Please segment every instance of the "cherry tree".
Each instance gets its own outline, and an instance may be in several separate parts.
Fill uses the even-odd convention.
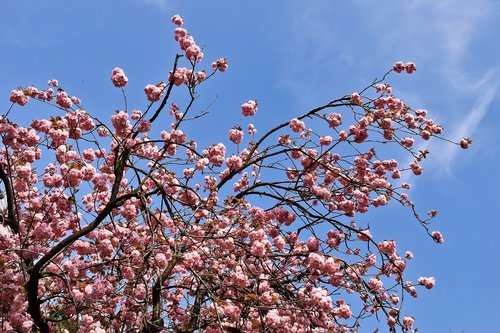
[[[122,91],[126,107],[100,120],[56,80],[48,80],[48,88],[21,87],[11,92],[11,107],[0,119],[0,178],[4,188],[0,232],[0,328],[5,332],[358,332],[367,317],[375,317],[390,331],[413,331],[415,319],[402,308],[404,298],[435,286],[435,277],[421,277],[416,281],[405,280],[405,269],[413,253],[400,253],[395,240],[379,239],[367,226],[356,222],[357,215],[390,204],[406,205],[424,231],[438,243],[444,243],[441,233],[429,227],[435,211],[422,218],[407,194],[410,185],[399,180],[405,174],[419,176],[424,171],[420,164],[428,152],[416,149],[419,140],[441,138],[443,127],[434,123],[423,109],[414,109],[393,95],[388,75],[415,72],[416,64],[399,62],[381,78],[355,93],[343,96],[266,129],[257,129],[247,120],[260,111],[257,100],[242,101],[240,122],[209,144],[200,146],[195,133],[187,133],[186,123],[200,121],[206,113],[193,111],[199,86],[228,69],[228,62],[223,57],[204,67],[202,50],[183,26],[183,18],[176,14],[174,36],[182,52],[176,55],[169,76],[161,83],[146,85],[143,111],[127,107],[125,89],[129,79],[121,68],[114,68],[111,74],[111,83]],[[18,108],[34,101],[50,105],[54,114],[48,119],[36,119],[24,126],[13,121]],[[411,162],[404,166],[390,156],[410,156]],[[186,103],[174,103],[175,93],[188,95]],[[471,141],[463,138],[457,145],[467,148]]]

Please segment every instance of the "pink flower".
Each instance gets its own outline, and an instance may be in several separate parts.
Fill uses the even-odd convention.
[[[109,187],[108,188],[107,179],[107,175],[105,174],[95,174],[92,179],[92,181],[94,184],[94,190],[101,192],[107,191]]]
[[[357,105],[361,105],[362,104],[362,100],[361,96],[357,93],[353,93],[351,96],[350,103]]]
[[[219,70],[220,72],[224,72],[228,67],[227,59],[225,58],[220,58],[212,63],[211,65],[213,70]]]
[[[131,115],[130,118],[135,121],[139,120],[141,118],[142,114],[143,113],[139,110],[133,110]]]
[[[250,253],[253,255],[257,257],[263,257],[266,253],[267,252],[266,245],[270,243],[266,240],[262,241],[257,241],[253,243],[250,249]]]
[[[415,113],[417,117],[426,117],[427,114],[427,110],[419,109],[415,110]]]
[[[162,82],[161,83],[154,85],[148,84],[144,89],[144,93],[145,91],[148,100],[152,102],[154,102],[159,101],[163,94],[164,89],[166,88],[166,84]]]
[[[374,207],[378,207],[387,205],[388,202],[387,197],[386,195],[381,195],[376,198],[377,199],[372,200],[372,204]]]
[[[145,133],[149,131],[150,131],[151,127],[149,120],[142,120],[139,124],[137,128],[137,131],[140,133]]]
[[[341,318],[348,319],[351,317],[352,313],[352,312],[349,306],[345,304],[341,304],[341,305],[333,309],[334,314],[338,317]]]
[[[306,243],[306,244],[309,251],[318,251],[319,247],[321,243],[319,239],[314,237],[309,237]]]
[[[369,241],[372,237],[372,236],[369,230],[367,229],[363,230],[361,230],[357,235],[360,240],[365,241]]]
[[[404,63],[400,61],[399,61],[394,64],[393,69],[395,72],[400,73],[404,70],[405,70],[406,67]]]
[[[240,157],[236,155],[234,155],[227,159],[226,160],[226,164],[228,168],[232,171],[233,170],[235,170],[240,169],[243,163]]]
[[[410,251],[406,251],[405,256],[405,258],[409,260],[413,259],[413,253]]]
[[[427,130],[423,130],[420,132],[420,136],[425,140],[429,140],[432,134],[428,131]]]
[[[427,289],[432,289],[434,286],[436,282],[435,277],[420,277],[417,281]]]
[[[173,78],[174,85],[178,86],[191,81],[189,80],[193,78],[192,73],[192,71],[184,67],[180,67],[182,68],[177,68],[173,74],[173,76],[171,71],[169,74],[169,80],[170,82]]]
[[[403,321],[403,325],[404,327],[409,329],[413,326],[414,322],[414,318],[413,317],[405,316],[404,315]]]
[[[27,104],[29,100],[29,97],[24,94],[23,91],[19,90],[12,90],[10,98],[10,100],[12,103],[16,103],[20,105],[21,106],[23,106]]]
[[[54,79],[50,79],[52,80],[48,80],[48,85],[56,88],[59,86],[58,80]]]
[[[433,231],[431,234],[432,238],[437,242],[435,243],[440,243],[438,244],[444,243],[444,239],[442,235],[439,231]]]
[[[197,81],[200,82],[206,79],[206,73],[203,69],[203,71],[199,71],[196,73]]]
[[[416,72],[416,67],[415,63],[411,62],[409,62],[405,64],[405,69],[408,74],[410,74],[414,72],[415,70]]]
[[[229,137],[230,141],[236,144],[240,144],[242,142],[243,136],[243,132],[241,128],[237,127],[238,128],[232,128],[229,132]]]
[[[214,166],[221,167],[224,162],[224,156],[226,151],[226,147],[221,143],[219,143],[213,145],[204,151],[204,154]]]
[[[257,130],[256,130],[254,125],[252,124],[248,124],[247,129],[249,135],[255,135],[257,132]]]
[[[243,104],[242,105],[241,107],[243,116],[253,116],[258,110],[258,105],[257,101],[253,100],[249,100],[249,101]]]
[[[418,165],[417,161],[415,161],[410,164],[410,167],[414,174],[415,175],[417,176],[422,174],[423,170],[423,168],[419,165]]]
[[[173,23],[178,26],[179,26],[179,27],[183,25],[183,18],[179,15],[174,15],[171,19],[172,23]]]
[[[316,253],[310,253],[307,259],[307,264],[308,262],[309,269],[314,270],[319,269],[317,270],[321,270],[323,268],[324,262],[325,260],[323,256]]]
[[[411,148],[412,147],[414,143],[414,139],[410,137],[405,138],[401,139],[400,143],[405,147],[407,148]]]
[[[132,127],[128,119],[129,118],[127,113],[123,111],[121,111],[110,117],[112,118],[111,119],[113,126],[118,134],[123,135],[129,133]]]
[[[330,145],[333,141],[333,140],[331,136],[321,136],[320,139],[320,144],[323,145]]]
[[[125,75],[124,71],[120,68],[117,67],[113,69],[111,76],[111,80],[114,86],[120,88],[124,87],[127,84],[128,80],[128,79]]]
[[[71,99],[66,92],[61,92],[56,95],[56,104],[65,109],[67,109],[71,108],[72,104],[72,100]]]
[[[460,147],[463,149],[467,149],[472,142],[473,141],[469,138],[465,138],[460,141]]]
[[[179,42],[185,38],[186,38],[188,34],[187,35],[187,30],[183,28],[179,27],[174,30],[174,36],[175,40]]]
[[[385,254],[390,255],[394,254],[396,251],[396,242],[392,240],[390,241],[384,241],[377,244],[379,251]]]
[[[305,125],[304,122],[301,121],[296,118],[295,118],[291,120],[289,125],[292,130],[292,131],[297,133],[305,129]]]
[[[369,285],[370,289],[376,292],[381,291],[383,287],[383,284],[381,280],[375,278],[371,278],[368,282],[368,287]]]

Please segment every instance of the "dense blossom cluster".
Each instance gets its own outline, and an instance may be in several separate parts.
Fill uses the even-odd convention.
[[[382,317],[391,331],[414,329],[414,318],[403,313],[402,302],[406,294],[417,297],[417,287],[431,289],[436,283],[435,277],[421,277],[414,283],[404,275],[413,253],[399,249],[395,240],[381,240],[366,226],[354,222],[357,215],[396,201],[414,208],[405,191],[411,186],[396,181],[405,171],[421,176],[423,153],[413,148],[416,142],[441,135],[442,128],[427,117],[426,110],[414,110],[392,94],[392,86],[379,80],[360,93],[349,94],[280,124],[257,138],[255,126],[247,123],[248,139],[240,125],[231,128],[224,142],[201,145],[182,127],[194,101],[196,87],[214,74],[228,69],[225,57],[211,63],[212,72],[194,69],[204,56],[184,27],[183,17],[174,15],[175,36],[190,65],[177,68],[177,59],[166,83],[148,84],[144,89],[149,106],[144,110],[117,110],[108,121],[98,120],[80,107],[81,101],[65,92],[54,79],[45,91],[32,87],[12,91],[10,101],[23,107],[32,99],[54,104],[62,114],[34,121],[27,127],[19,126],[6,117],[0,117],[0,135],[4,146],[0,151],[0,176],[7,198],[0,225],[0,323],[2,332],[242,332],[356,332],[366,316]],[[375,149],[387,142],[396,143],[414,158],[409,165],[401,165],[394,159],[381,157]],[[185,86],[191,99],[184,108],[170,101],[170,111],[163,110],[175,86]],[[110,80],[115,87],[122,88],[129,82],[122,68],[114,68]],[[431,211],[427,220],[415,217],[437,244],[444,241],[440,231],[429,232],[429,220],[438,213]],[[254,116],[259,108],[255,99],[241,105],[242,116]],[[412,73],[416,68],[413,63],[397,62],[393,71]],[[167,130],[161,115],[173,119]],[[472,142],[465,138],[458,144],[465,149]],[[337,112],[323,113],[335,108]]]

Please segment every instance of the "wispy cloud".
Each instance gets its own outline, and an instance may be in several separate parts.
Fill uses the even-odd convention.
[[[164,11],[168,9],[168,0],[140,0],[143,1],[145,4],[150,5],[156,6],[158,7],[162,10]]]
[[[485,16],[488,16],[491,5],[489,0],[464,1],[458,0],[421,0],[417,1],[412,1],[404,4],[405,13],[405,17],[408,23],[408,30],[415,32],[419,35],[425,35],[424,40],[420,40],[420,42],[431,39],[436,39],[436,41],[444,51],[443,56],[453,63],[460,61],[470,42],[476,36],[477,30],[477,26]],[[423,46],[417,39],[417,46]],[[416,42],[414,39],[409,42]]]
[[[445,136],[457,142],[461,139],[467,137],[473,137],[477,133],[483,119],[491,109],[492,104],[496,97],[500,86],[500,80],[497,76],[498,70],[490,70],[485,74],[483,78],[474,83],[471,83],[469,87],[474,87],[474,93],[477,97],[472,107],[465,107],[460,112],[462,116],[457,123],[452,126],[452,131],[447,131]],[[461,150],[458,146],[450,144],[449,142],[432,139],[421,143],[416,149],[422,151],[427,150],[431,151],[431,158],[424,161],[425,170],[431,170],[439,176],[445,175],[452,176],[453,166]],[[406,182],[413,178],[410,173],[405,173],[400,180]],[[414,159],[409,157],[402,165],[409,165]],[[472,149],[477,149],[477,143],[472,145]]]
[[[490,63],[491,67],[471,69],[471,65],[476,65],[482,55],[472,47],[474,42],[482,37],[488,27],[483,23],[494,18],[498,2],[491,0],[464,1],[458,0],[411,0],[403,2],[390,1],[390,5],[381,10],[378,4],[371,4],[358,0],[347,6],[354,13],[351,20],[346,21],[334,10],[339,7],[328,1],[318,1],[316,6],[304,6],[295,10],[298,14],[295,18],[293,29],[294,35],[290,42],[296,51],[290,53],[290,64],[303,63],[304,67],[294,68],[285,64],[284,86],[294,92],[300,104],[318,100],[322,86],[333,86],[325,73],[331,69],[343,79],[333,82],[342,85],[353,84],[354,79],[350,77],[351,73],[357,76],[392,60],[396,57],[414,60],[425,65],[428,74],[436,73],[431,87],[421,86],[420,94],[434,93],[422,103],[434,114],[433,109],[442,109],[443,104],[449,106],[451,112],[439,113],[439,121],[446,124],[446,135],[456,141],[467,135],[473,137],[498,93],[499,85],[500,62]],[[459,149],[455,146],[432,140],[423,144],[420,149],[429,149],[433,152],[432,157],[426,164],[426,169],[450,174]],[[422,95],[408,90],[404,92],[405,100],[414,101],[423,100]],[[442,91],[438,99],[436,88]],[[340,66],[349,70],[337,70]]]
[[[490,108],[490,106],[496,95],[500,84],[500,80],[491,78],[489,80],[485,81],[481,87],[479,97],[478,97],[474,106],[459,124],[454,127],[450,136],[455,139],[460,139],[466,137],[472,136],[476,133],[481,121],[487,113]],[[442,170],[450,173],[452,164],[457,155],[458,151],[455,147],[449,145],[445,145],[439,150],[439,154],[435,157],[436,165],[440,165]]]

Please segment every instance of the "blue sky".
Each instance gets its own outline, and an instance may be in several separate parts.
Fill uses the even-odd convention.
[[[271,120],[280,121],[289,119],[312,107],[357,90],[379,77],[398,60],[416,62],[418,70],[414,75],[393,76],[389,79],[396,93],[412,106],[427,109],[445,128],[447,136],[455,140],[468,135],[475,141],[467,152],[436,141],[423,148],[432,150],[423,177],[408,180],[414,184],[411,196],[424,212],[433,207],[439,211],[436,228],[443,231],[446,243],[442,246],[435,245],[413,221],[409,211],[395,208],[377,210],[368,217],[385,237],[397,239],[399,248],[412,249],[415,255],[409,274],[437,277],[437,286],[430,292],[421,292],[419,298],[407,303],[407,312],[415,315],[420,332],[498,332],[497,316],[500,305],[500,252],[497,239],[500,232],[499,196],[500,130],[499,98],[500,70],[500,2],[495,0],[474,0],[337,1],[293,0],[240,2],[224,0],[215,2],[201,1],[145,0],[110,1],[45,1],[1,1],[0,9],[0,109],[8,109],[10,91],[19,85],[44,87],[48,79],[57,78],[63,87],[81,98],[90,112],[105,117],[122,105],[121,97],[110,84],[109,75],[116,65],[124,69],[130,81],[127,89],[131,103],[140,108],[145,106],[142,90],[146,84],[165,80],[177,48],[172,36],[173,25],[168,20],[177,12],[185,17],[187,29],[203,48],[208,63],[221,56],[227,56],[230,67],[228,71],[211,81],[200,90],[199,109],[215,102],[198,136],[206,140],[214,140],[239,121],[241,103],[251,98],[259,99],[260,110],[254,121],[258,129],[269,126]],[[28,112],[18,107],[13,117],[20,122],[32,119],[35,108]],[[47,111],[41,108],[37,118],[48,116]]]

